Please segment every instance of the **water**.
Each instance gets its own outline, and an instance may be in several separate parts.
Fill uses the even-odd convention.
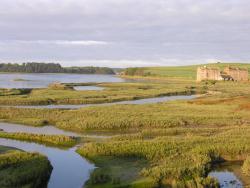
[[[58,128],[54,126],[48,125],[49,126],[36,127],[18,124],[10,123],[0,122],[0,130],[11,133],[19,132],[24,133],[42,134],[49,135],[56,135],[75,136],[82,136],[90,138],[100,138],[104,139],[112,137],[112,135],[106,135],[88,134],[84,134],[76,133],[68,131],[63,130]]]
[[[124,82],[125,80],[121,78],[117,77],[113,75],[104,75],[82,74],[67,74],[39,73],[29,74],[21,73],[1,73],[0,76],[0,88],[42,88],[46,87],[51,83],[55,82],[68,83],[72,83],[93,82]]]
[[[237,161],[235,162],[227,162],[217,165],[215,169],[211,172],[208,175],[215,178],[219,181],[220,186],[223,188],[242,188],[248,185],[249,185],[249,177],[247,177],[243,174],[241,169],[242,163],[241,161]]]
[[[216,171],[209,173],[209,176],[216,178],[219,181],[220,187],[233,188],[242,188],[244,187],[242,183],[234,173],[226,170],[224,171]]]
[[[29,133],[39,134],[54,135],[58,135],[75,136],[80,136],[79,134],[67,131],[62,130],[57,128],[53,126],[34,127],[30,126],[17,124],[9,123],[0,122],[0,129],[1,129],[6,132],[12,133],[16,132]]]
[[[56,148],[48,147],[43,145],[32,143],[7,139],[0,138],[0,145],[18,148],[25,151],[32,152],[38,152],[43,154],[47,156],[50,162],[53,167],[52,173],[48,184],[48,188],[81,188],[84,184],[89,178],[90,171],[94,169],[94,165],[89,163],[86,159],[83,158],[75,152],[76,147],[66,150]]]
[[[178,96],[174,96],[156,97],[152,98],[142,99],[127,101],[114,102],[110,103],[92,104],[71,105],[34,105],[24,106],[20,105],[16,106],[6,106],[2,105],[1,107],[7,107],[24,108],[30,108],[39,109],[43,108],[52,109],[75,109],[92,106],[103,106],[119,104],[138,104],[136,105],[143,104],[151,104],[169,101],[178,100],[185,100],[192,99],[196,98],[196,95],[180,95]]]

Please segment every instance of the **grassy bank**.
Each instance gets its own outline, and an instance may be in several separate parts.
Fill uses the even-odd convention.
[[[69,147],[73,146],[77,143],[77,139],[74,137],[67,136],[61,135],[46,135],[40,134],[22,133],[9,133],[1,131],[0,132],[0,138],[3,138],[21,140],[26,141],[39,143],[48,145],[53,146]]]
[[[34,89],[28,93],[19,92],[19,95],[16,90],[9,93],[4,91],[4,95],[0,97],[0,105],[37,105],[60,104],[89,104],[106,103],[122,101],[156,97],[160,96],[164,96],[182,94],[187,94],[195,92],[195,88],[196,84],[192,82],[187,83],[179,81],[180,82],[148,83],[110,83],[96,84],[96,86],[104,87],[106,89],[99,91],[79,91],[62,87],[58,88],[51,87],[43,89]],[[11,94],[15,91],[15,95]]]
[[[35,188],[46,187],[52,168],[47,158],[44,156],[37,153],[30,153],[14,150],[11,148],[0,146],[0,187],[12,188],[13,187],[18,187]]]

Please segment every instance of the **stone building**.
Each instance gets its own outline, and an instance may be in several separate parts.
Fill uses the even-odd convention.
[[[198,67],[197,72],[197,81],[208,80],[222,80],[221,73],[220,74],[220,69],[218,68],[209,67],[203,66],[205,67]]]
[[[219,68],[209,67],[203,66],[205,67],[198,67],[197,70],[197,81],[208,80],[223,80],[242,81],[248,81],[248,69],[244,69],[236,67],[229,67],[229,66],[224,69],[224,71],[220,71],[220,69]]]
[[[234,81],[247,81],[248,79],[248,70],[246,69],[237,68],[236,66],[236,68],[232,67],[226,67],[223,72],[226,73],[226,74],[231,76]]]

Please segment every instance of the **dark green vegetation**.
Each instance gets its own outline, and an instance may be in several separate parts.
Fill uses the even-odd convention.
[[[33,142],[45,144],[55,146],[70,147],[75,145],[77,141],[78,140],[74,137],[67,136],[61,135],[46,135],[40,134],[22,133],[9,133],[1,131],[0,132],[0,138],[4,138],[20,140],[28,141]]]
[[[39,188],[43,187],[45,188],[51,173],[52,168],[47,158],[44,156],[37,153],[29,153],[15,150],[11,148],[0,146],[0,187],[9,188],[17,187],[28,188]]]
[[[186,66],[166,67],[154,67],[134,68],[129,68],[124,71],[124,74],[128,76],[135,76],[150,77],[167,78],[178,79],[182,79],[195,80],[196,78],[196,73],[197,67],[202,66],[217,67],[221,68],[221,70],[227,66],[234,66],[244,68],[248,68],[250,71],[250,64],[234,63],[216,63],[214,64],[208,64],[198,65]]]
[[[196,83],[170,82],[168,83],[107,83],[96,84],[94,85],[102,87],[107,88],[101,91],[77,91],[72,89],[72,84],[52,84],[49,88],[41,89],[34,89],[29,93],[22,93],[21,91],[19,95],[7,95],[7,92],[4,96],[0,97],[0,104],[5,105],[35,105],[58,104],[81,104],[102,103],[115,102],[117,101],[132,100],[144,98],[149,98],[153,97],[173,95],[190,94],[195,92],[195,90],[202,90],[202,88],[195,88]]]
[[[68,73],[87,74],[114,74],[114,72],[111,68],[103,67],[63,67],[59,64],[53,63],[37,63],[33,62],[31,63],[16,64],[6,63],[8,64],[4,63],[0,64],[0,72],[13,72],[32,73]]]
[[[140,172],[144,167],[148,165],[146,161],[142,160],[137,160],[132,158],[128,159],[124,159],[115,157],[111,157],[108,156],[104,157],[96,157],[90,160],[94,160],[96,165],[101,168],[96,169],[91,175],[90,180],[86,183],[86,187],[95,188],[99,188],[122,187],[143,187],[146,183],[148,188],[156,186],[155,185],[151,178],[145,178],[140,176]]]
[[[5,96],[18,95],[22,95],[29,94],[31,91],[31,89],[4,89],[0,88],[0,96]]]

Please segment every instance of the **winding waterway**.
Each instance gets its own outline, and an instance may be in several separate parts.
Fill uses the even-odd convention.
[[[95,166],[75,152],[76,147],[71,148],[66,150],[57,148],[50,147],[39,144],[29,142],[13,140],[0,138],[0,145],[18,148],[19,149],[30,152],[38,152],[43,154],[47,156],[53,167],[52,173],[48,185],[49,188],[67,188],[71,187],[74,188],[78,188],[82,187],[89,177],[90,171],[94,169]],[[0,123],[0,129],[7,132],[24,132],[42,134],[53,134],[73,136],[79,136],[78,134],[67,131],[61,130],[53,126],[35,127],[6,123]],[[195,94],[190,96],[171,96],[154,98],[137,100],[133,101],[125,101],[113,103],[103,104],[95,104],[94,106],[105,105],[118,104],[142,104],[163,102],[172,100],[185,99],[191,99],[195,97]],[[93,106],[93,105],[60,105],[61,107],[64,106],[68,108],[77,108],[89,106]],[[42,108],[46,107],[53,108],[58,108],[58,105],[51,105],[47,106],[32,106],[35,108]]]
[[[25,105],[11,106],[1,105],[0,107],[7,107],[24,108],[30,108],[39,109],[43,108],[50,109],[75,109],[92,106],[102,106],[120,104],[150,104],[163,102],[177,100],[186,100],[193,99],[197,97],[196,95],[181,95],[177,96],[167,96],[150,98],[134,100],[126,101],[114,102],[108,103],[94,104],[90,104],[72,105],[32,105]]]
[[[48,188],[70,188],[68,187],[77,188],[81,188],[88,179],[91,170],[95,168],[93,164],[92,164],[75,152],[75,147],[65,150],[57,148],[48,147],[43,145],[27,142],[0,138],[0,145],[17,148],[29,152],[38,152],[47,156],[50,162],[53,167],[52,173],[50,179],[48,183]]]

